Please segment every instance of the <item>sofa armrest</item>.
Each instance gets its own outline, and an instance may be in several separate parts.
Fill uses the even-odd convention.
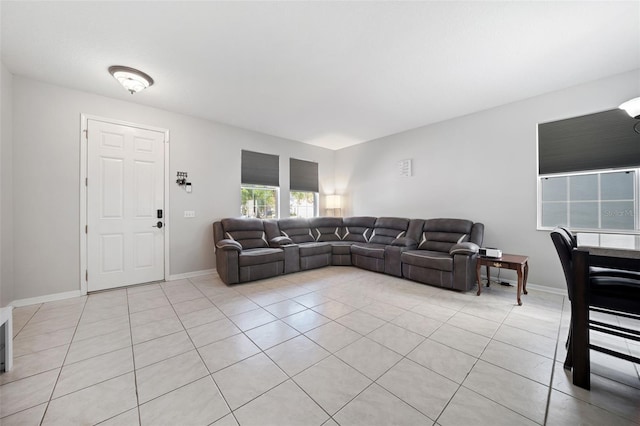
[[[239,283],[239,260],[240,252],[233,248],[233,245],[229,245],[224,249],[221,248],[216,250],[216,269],[223,282],[227,284],[234,284]]]
[[[465,242],[463,243],[459,243],[455,245],[450,249],[449,254],[452,255],[458,254],[473,255],[479,253],[479,247],[477,244],[469,242]]]
[[[236,241],[229,239],[224,239],[217,242],[216,246],[217,248],[226,251],[234,250],[233,251],[241,252],[242,248],[241,244]]]
[[[397,238],[391,242],[390,246],[403,247],[409,249],[413,249],[417,248],[417,241],[411,238],[407,237],[399,237],[401,238]]]
[[[271,239],[270,239],[269,243],[270,247],[275,248],[280,248],[281,246],[293,244],[293,241],[288,237],[282,236],[278,236]]]

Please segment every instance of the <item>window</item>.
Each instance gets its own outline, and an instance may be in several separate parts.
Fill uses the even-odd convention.
[[[243,217],[262,218],[279,218],[278,200],[279,198],[279,156],[242,150],[241,181],[241,198],[240,213]]]
[[[640,234],[640,221],[638,217],[640,176],[640,136],[634,130],[635,120],[619,109],[615,109],[556,121],[538,124],[538,228],[549,229],[559,225],[568,227],[574,230],[590,232],[622,232],[626,234]]]
[[[318,196],[318,192],[296,191],[290,191],[290,216],[295,217],[308,218],[317,216]]]
[[[638,179],[640,169],[629,169],[625,170],[602,171],[556,175],[544,175],[539,177],[539,226],[543,228],[552,228],[556,226],[565,226],[577,230],[617,231],[631,232],[640,230],[637,216],[638,206]]]
[[[279,188],[274,187],[242,185],[241,190],[241,216],[244,217],[266,219],[279,217],[278,208]]]
[[[307,161],[290,158],[290,217],[301,217],[305,218],[318,216],[318,163]]]

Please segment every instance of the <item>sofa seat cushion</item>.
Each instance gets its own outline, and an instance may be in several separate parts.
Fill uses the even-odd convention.
[[[257,248],[253,249],[243,250],[238,259],[239,266],[250,266],[281,261],[284,261],[284,250],[277,248]]]
[[[447,253],[425,250],[412,250],[401,253],[401,262],[411,265],[431,269],[451,272],[453,269],[453,257]]]
[[[385,250],[386,244],[380,244],[368,243],[364,244],[358,243],[354,243],[351,247],[351,253],[354,255],[358,255],[380,259],[384,259]]]
[[[305,243],[299,244],[299,253],[301,257],[305,257],[309,256],[325,254],[331,254],[332,250],[330,244],[325,242],[318,242],[314,243]]]
[[[348,241],[333,241],[330,243],[332,248],[332,253],[336,255],[350,255],[351,253],[351,246],[355,243]]]

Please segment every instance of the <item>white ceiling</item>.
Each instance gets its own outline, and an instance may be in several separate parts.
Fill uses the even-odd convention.
[[[333,149],[339,148],[631,70],[640,67],[640,1],[474,2],[158,2],[17,2],[1,1],[2,62],[13,73],[77,89],[212,120]],[[106,72],[114,64],[135,67],[151,75],[157,84],[142,92],[131,96]]]

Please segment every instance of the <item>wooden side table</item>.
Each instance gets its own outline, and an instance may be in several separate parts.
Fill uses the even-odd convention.
[[[509,254],[502,254],[504,255],[500,258],[478,257],[476,270],[477,276],[478,288],[477,295],[480,296],[482,287],[480,272],[482,265],[486,266],[487,284],[488,288],[490,284],[490,267],[503,268],[517,271],[518,282],[517,293],[517,301],[518,305],[522,305],[521,298],[521,293],[528,294],[526,287],[528,272],[528,257],[526,256]]]

